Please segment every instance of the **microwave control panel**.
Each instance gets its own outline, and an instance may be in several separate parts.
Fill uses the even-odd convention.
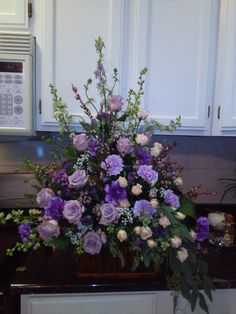
[[[24,61],[5,61],[1,60],[0,63],[0,127],[16,127],[22,128],[24,125],[24,106],[25,102],[24,95]]]

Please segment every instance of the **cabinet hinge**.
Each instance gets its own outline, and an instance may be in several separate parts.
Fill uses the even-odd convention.
[[[32,16],[32,4],[30,1],[28,4],[28,17],[31,18]]]
[[[217,116],[218,121],[220,118],[220,111],[221,107],[219,106],[218,105]]]
[[[207,115],[208,120],[210,117],[210,112],[211,108],[209,104],[208,106],[208,110]]]
[[[42,114],[42,103],[40,99],[39,104],[39,114]]]

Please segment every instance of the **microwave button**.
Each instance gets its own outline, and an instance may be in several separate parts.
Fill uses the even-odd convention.
[[[14,74],[14,79],[17,80],[22,80],[22,75],[16,74],[15,76]]]
[[[5,80],[12,80],[12,75],[10,74],[5,74],[4,76]]]
[[[5,79],[5,84],[12,84],[13,82],[13,80],[9,79]]]
[[[14,111],[16,114],[22,114],[23,112],[23,107],[21,106],[15,106]]]
[[[17,85],[19,85],[23,83],[23,81],[21,80],[14,80],[14,84]]]
[[[22,104],[23,100],[23,97],[20,95],[16,95],[14,98],[14,103],[20,105],[18,104]]]

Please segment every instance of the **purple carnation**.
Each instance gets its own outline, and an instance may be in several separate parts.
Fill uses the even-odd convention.
[[[55,173],[52,179],[52,183],[63,185],[68,185],[68,177],[65,169],[61,169]]]
[[[180,207],[179,198],[178,196],[174,194],[172,190],[168,189],[169,190],[166,190],[164,198],[164,202],[172,206],[177,209],[178,208]]]
[[[139,200],[135,202],[133,210],[134,216],[141,216],[142,214],[146,214],[148,218],[152,218],[156,211],[153,207],[152,209],[150,202],[149,202],[146,200]]]
[[[109,203],[116,205],[118,205],[120,199],[121,200],[127,199],[126,190],[119,185],[118,181],[114,181],[109,185],[108,183],[105,187],[105,191],[106,193],[105,200],[108,204]]]
[[[53,197],[53,198],[49,200],[45,208],[45,216],[47,216],[57,220],[58,219],[62,217],[62,213],[64,208],[64,205],[65,201],[58,197]]]
[[[138,170],[137,173],[142,179],[149,183],[155,184],[158,179],[158,174],[157,172],[153,170],[151,165],[141,165]]]
[[[196,222],[196,236],[198,241],[203,241],[208,237],[209,229],[209,222],[207,218],[208,217],[199,217]]]
[[[101,164],[102,169],[106,170],[109,176],[116,175],[120,174],[120,173],[123,169],[123,161],[119,155],[115,155],[109,155],[105,160],[105,164],[103,161]]]
[[[21,238],[22,242],[26,242],[30,240],[31,225],[30,223],[27,223],[19,225],[18,230],[19,233]]]

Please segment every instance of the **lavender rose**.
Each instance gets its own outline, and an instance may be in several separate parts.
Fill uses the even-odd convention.
[[[102,241],[101,237],[98,233],[94,232],[90,231],[92,232],[89,232],[85,235],[83,241],[84,239],[84,251],[92,255],[99,254],[101,250],[102,246]]]
[[[67,201],[64,207],[63,214],[64,218],[68,220],[70,223],[75,224],[79,224],[83,213],[84,211],[84,207],[79,201],[75,200],[69,200],[71,201]]]
[[[120,138],[117,143],[117,146],[116,146],[119,153],[124,154],[129,154],[133,152],[133,148],[131,143],[129,139],[127,138]]]
[[[41,224],[37,226],[37,230],[41,238],[46,241],[47,240],[53,237],[57,237],[56,238],[60,235],[60,229],[57,221],[55,220],[46,220],[41,223]]]
[[[119,217],[119,214],[116,208],[113,204],[106,204],[108,203],[104,204],[100,207],[101,214],[102,214],[101,218],[99,222],[100,224],[107,225],[111,223],[116,222]]]
[[[122,96],[117,95],[113,95],[110,97],[109,106],[110,110],[116,112],[120,111],[121,110],[123,105]]]
[[[88,139],[88,135],[87,137],[86,133],[82,133],[80,134],[79,134],[73,137],[73,143],[75,147],[78,151],[85,151],[88,147],[89,142]]]
[[[72,175],[68,176],[69,183],[69,187],[72,188],[80,189],[80,188],[84,187],[87,182],[88,178],[88,176],[86,174],[85,170],[76,170]]]
[[[38,192],[36,197],[36,201],[40,207],[45,207],[47,205],[48,201],[52,199],[55,195],[53,191],[51,190],[53,189],[47,188],[43,188],[42,190]]]

